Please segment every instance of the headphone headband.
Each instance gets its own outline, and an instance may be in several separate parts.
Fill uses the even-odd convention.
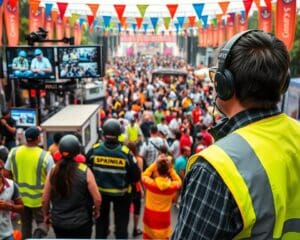
[[[221,72],[225,69],[226,62],[228,59],[230,55],[232,49],[234,45],[238,42],[240,38],[247,34],[251,32],[257,31],[261,31],[256,29],[255,29],[251,29],[239,33],[233,36],[225,45],[221,50],[218,56],[218,71],[222,71]]]

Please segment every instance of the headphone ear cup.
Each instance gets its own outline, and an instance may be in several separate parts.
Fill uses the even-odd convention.
[[[223,100],[228,100],[233,96],[234,92],[234,81],[232,73],[229,70],[225,69],[223,73],[218,71],[216,74],[215,79],[216,83],[215,86],[218,97]]]

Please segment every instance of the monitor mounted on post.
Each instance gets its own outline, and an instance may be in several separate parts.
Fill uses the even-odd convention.
[[[40,79],[55,80],[55,70],[54,47],[6,47],[7,75],[9,79],[36,79],[36,80]]]
[[[100,46],[66,46],[64,47],[57,47],[58,61],[58,74],[59,78],[63,79],[78,78],[90,78],[88,77],[95,78],[100,77]]]

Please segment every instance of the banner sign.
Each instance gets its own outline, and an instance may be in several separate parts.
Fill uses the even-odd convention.
[[[19,3],[17,0],[16,4],[12,5],[10,1],[5,1],[4,10],[4,16],[6,31],[7,36],[8,46],[14,46],[18,45],[19,41]]]
[[[277,37],[285,43],[286,47],[290,50],[292,49],[295,35],[296,19],[296,0],[279,0],[277,1],[276,12],[276,24],[275,33]]]
[[[122,35],[121,38],[121,42],[161,42],[176,42],[176,36],[172,36],[166,35],[162,36],[156,35],[148,35],[134,36]]]

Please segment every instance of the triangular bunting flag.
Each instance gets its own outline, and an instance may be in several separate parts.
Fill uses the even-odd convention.
[[[185,17],[177,17],[177,20],[180,28],[182,28],[185,20]]]
[[[228,7],[230,2],[228,1],[224,2],[218,2],[219,5],[223,13],[224,14],[228,13],[227,12]]]
[[[166,5],[169,11],[171,18],[173,19],[178,7],[178,4],[168,4]]]
[[[216,14],[217,23],[221,23],[223,15],[224,14]]]
[[[136,17],[135,19],[136,21],[137,27],[139,30],[142,24],[143,20],[143,18],[142,17]]]
[[[137,27],[136,23],[132,23],[131,25],[132,25],[133,32],[136,32],[136,27]]]
[[[150,5],[146,4],[138,4],[137,7],[139,11],[142,18],[144,18],[144,17],[147,7]]]
[[[158,21],[158,17],[150,17],[150,20],[152,24],[154,30],[155,28],[156,30],[156,26]]]
[[[188,16],[188,19],[189,27],[193,28],[195,25],[196,17],[194,16]]]
[[[119,21],[121,21],[121,19],[123,16],[126,6],[127,5],[115,4],[114,7],[118,16]]]
[[[40,2],[39,0],[30,0],[29,3],[32,11],[35,13],[37,12],[39,8]],[[10,0],[9,2],[12,7],[14,6],[10,3],[14,2]]]
[[[245,9],[246,17],[247,17],[250,10],[251,6],[253,2],[253,0],[243,0],[244,5]]]
[[[228,21],[231,22],[235,22],[235,12],[230,12],[232,13],[227,13],[229,14]]]
[[[87,15],[88,26],[89,25],[90,27],[93,23],[95,17],[92,15]]]
[[[205,27],[205,29],[208,25],[208,15],[204,15],[200,17],[202,18],[201,19],[203,23],[203,27]]]
[[[120,20],[121,26],[124,28],[126,28],[126,22],[127,18],[126,17],[122,17]]]
[[[143,26],[144,32],[146,32],[148,28],[148,24],[146,23],[144,23]]]
[[[79,14],[75,13],[72,13],[71,17],[70,18],[70,25],[73,26],[74,26],[75,23],[79,17]]]
[[[85,19],[84,18],[80,18],[79,21],[80,26],[82,26],[85,21]]]
[[[64,2],[57,2],[57,4],[59,11],[61,19],[63,19],[64,15],[68,5],[68,3]]]
[[[50,17],[53,4],[51,3],[46,3],[45,6],[45,14],[46,18]]]
[[[193,4],[193,6],[199,20],[201,19],[201,17],[204,7],[204,3],[200,3],[196,4]]]
[[[104,16],[102,17],[103,19],[104,27],[107,28],[109,27],[111,19],[111,16]]]
[[[87,4],[87,7],[88,5],[91,10],[94,17],[96,17],[99,6],[99,4]]]
[[[169,25],[170,23],[171,17],[164,17],[163,19],[164,25],[167,30],[169,29]]]
[[[3,0],[0,0],[0,6],[2,6],[3,2]]]
[[[218,23],[217,18],[213,18],[212,20],[211,18],[211,22],[215,28],[217,25],[217,21]]]

